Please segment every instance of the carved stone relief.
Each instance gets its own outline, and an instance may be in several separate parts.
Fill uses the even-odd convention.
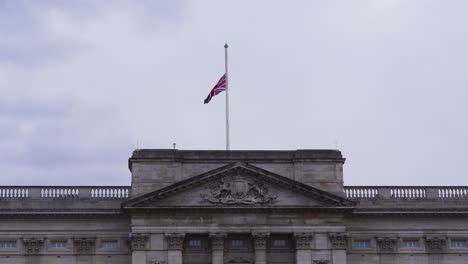
[[[397,249],[397,238],[393,237],[379,237],[381,238],[377,238],[377,248],[379,253],[396,253]]]
[[[276,196],[269,194],[268,190],[260,181],[256,181],[240,176],[236,176],[232,177],[226,177],[218,181],[217,183],[210,185],[207,193],[201,194],[202,198],[209,202],[217,204],[247,204],[245,205],[268,203],[276,199]]]
[[[130,245],[132,250],[139,250],[146,249],[147,242],[149,238],[149,234],[143,234],[134,233],[130,234]]]
[[[165,236],[167,242],[168,250],[182,250],[183,246],[183,239],[184,241],[185,234],[181,233],[166,233]]]
[[[95,243],[95,239],[79,238],[80,239],[75,238],[74,241],[75,248],[76,252],[80,254],[84,254],[91,253],[93,249],[93,247]]]
[[[313,236],[313,234],[311,233],[294,233],[295,242],[296,246],[296,249],[311,249],[310,246],[310,241]]]
[[[32,238],[28,239],[23,239],[23,244],[25,249],[25,253],[28,254],[35,254],[39,253],[41,249],[44,242],[43,239],[39,239]]]
[[[426,241],[426,251],[429,253],[444,253],[446,250],[446,240],[445,238],[437,237],[427,237],[425,241]]]
[[[332,250],[333,249],[346,249],[347,247],[347,238],[346,234],[342,233],[330,233],[329,236],[330,241]]]
[[[209,235],[211,239],[212,250],[224,250],[224,243],[227,236],[227,234],[225,233],[210,233]]]
[[[252,238],[253,236],[254,242],[255,250],[266,250],[268,238],[269,238],[270,234],[266,232],[255,232],[257,233],[252,233]]]

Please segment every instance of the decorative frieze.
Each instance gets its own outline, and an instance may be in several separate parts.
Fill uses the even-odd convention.
[[[74,240],[74,244],[76,253],[81,254],[87,254],[92,253],[95,243],[95,239],[93,238],[75,238]]]
[[[332,250],[333,249],[346,249],[347,247],[347,238],[346,234],[342,233],[330,233],[329,236],[330,241]]]
[[[377,249],[379,253],[396,253],[397,251],[397,238],[393,237],[381,237],[377,238]]]
[[[183,242],[185,237],[185,234],[183,233],[166,233],[165,236],[167,243],[168,250],[182,250],[183,246]]]
[[[44,243],[44,240],[42,239],[28,238],[27,239],[23,239],[23,243],[26,255],[27,254],[38,254],[41,250],[42,247]]]
[[[311,249],[310,246],[310,240],[312,239],[313,235],[312,233],[294,233],[294,234],[296,249]]]
[[[429,253],[444,253],[446,250],[446,238],[438,237],[426,237],[425,241],[426,243],[426,251]]]
[[[209,236],[211,239],[212,250],[224,250],[224,243],[227,236],[227,234],[225,233],[210,233]]]
[[[149,240],[149,234],[136,233],[132,233],[131,235],[130,233],[130,246],[132,250],[141,250],[146,249],[147,245],[147,241]]]
[[[270,235],[270,233],[266,232],[255,232],[251,234],[254,240],[255,251],[256,250],[266,250],[267,244],[268,239]]]

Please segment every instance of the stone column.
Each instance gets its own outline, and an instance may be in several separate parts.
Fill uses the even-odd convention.
[[[185,235],[186,234],[180,233],[166,233],[165,236],[167,242],[168,256],[168,264],[181,264],[183,263],[182,254],[183,243]]]
[[[429,264],[439,264],[443,263],[442,260],[443,256],[447,251],[447,239],[444,237],[426,237],[425,240],[426,247],[426,251],[429,255]]]
[[[347,238],[346,234],[342,233],[330,233],[329,236],[332,252],[332,263],[335,264],[346,264],[347,262],[347,256],[346,252],[347,246]]]
[[[296,248],[296,263],[307,264],[311,264],[312,262],[311,250],[310,241],[314,234],[310,233],[294,233],[295,242]]]
[[[227,236],[226,233],[210,233],[209,235],[211,239],[212,251],[212,264],[223,264],[224,262],[224,244],[226,236]]]
[[[146,263],[146,253],[147,252],[143,251],[147,249],[147,243],[149,239],[149,234],[135,233],[133,233],[129,235],[129,243],[132,255],[132,262],[130,263]]]
[[[266,264],[267,262],[267,256],[266,252],[267,242],[270,235],[269,233],[265,232],[255,232],[251,234],[254,240],[255,258],[255,264]]]

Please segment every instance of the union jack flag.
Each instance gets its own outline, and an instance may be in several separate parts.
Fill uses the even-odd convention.
[[[213,87],[206,99],[204,100],[204,104],[205,104],[209,103],[212,98],[213,97],[223,91],[226,91],[226,85],[227,83],[226,78],[226,74],[224,74],[220,79],[217,84]]]

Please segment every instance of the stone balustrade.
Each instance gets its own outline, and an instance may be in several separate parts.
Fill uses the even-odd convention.
[[[354,200],[360,200],[376,198],[387,199],[437,199],[441,200],[446,199],[468,199],[468,186],[344,186],[344,193],[346,198]]]
[[[104,199],[128,199],[131,186],[0,186],[0,198],[33,199]],[[441,200],[448,199],[468,199],[468,186],[345,186],[344,191],[345,197],[352,200],[362,200],[375,198],[388,199],[437,199]]]
[[[127,199],[129,196],[130,186],[0,186],[0,199],[4,198],[29,199],[115,199]]]

